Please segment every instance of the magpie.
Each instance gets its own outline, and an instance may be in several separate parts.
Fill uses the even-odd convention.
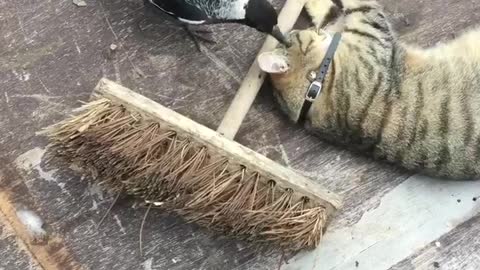
[[[209,42],[214,42],[199,35],[199,33],[205,33],[209,31],[192,31],[189,26],[192,25],[213,24],[226,23],[236,23],[245,25],[264,33],[270,34],[280,42],[287,46],[288,42],[280,30],[277,24],[278,15],[273,6],[266,0],[144,0],[145,9],[154,9],[169,15],[179,22],[194,42],[198,50],[200,50],[198,39]]]

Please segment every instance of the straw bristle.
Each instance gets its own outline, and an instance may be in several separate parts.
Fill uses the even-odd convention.
[[[156,122],[145,118],[140,114],[104,98],[100,98],[85,105],[79,110],[79,114],[49,128],[46,132],[51,140],[50,150],[55,154],[90,171],[100,184],[113,191],[126,193],[147,201],[161,202],[162,206],[182,216],[187,220],[218,230],[251,240],[272,241],[284,248],[293,251],[316,246],[321,238],[327,218],[325,208],[289,189],[284,189],[275,184],[275,179],[268,179],[256,172],[239,165],[231,164],[228,157],[222,157],[195,141],[195,138],[183,136],[170,128],[168,124]]]

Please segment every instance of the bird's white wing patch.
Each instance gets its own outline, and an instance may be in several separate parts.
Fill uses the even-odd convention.
[[[180,20],[182,22],[190,24],[202,24],[206,22],[205,20],[197,21],[190,20],[179,17],[177,17],[179,21]]]

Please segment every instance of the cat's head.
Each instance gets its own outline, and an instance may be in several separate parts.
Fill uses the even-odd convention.
[[[262,53],[257,59],[260,67],[263,71],[269,74],[274,87],[274,93],[281,108],[289,117],[293,121],[297,120],[303,103],[305,94],[311,82],[315,77],[317,71],[332,39],[330,34],[321,30],[311,29],[302,30],[294,30],[289,33],[289,38],[292,44],[291,46],[287,48],[280,44],[274,51]]]

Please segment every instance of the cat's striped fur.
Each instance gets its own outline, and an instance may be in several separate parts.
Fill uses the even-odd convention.
[[[324,84],[322,92],[313,105],[308,115],[307,126],[327,141],[343,144],[400,165],[408,169],[432,175],[457,179],[471,179],[480,178],[480,31],[469,31],[452,41],[423,49],[404,44],[398,41],[382,9],[376,1],[363,0],[311,0],[306,7],[316,25],[324,27],[327,32],[341,31],[343,36]],[[286,56],[289,71],[270,74],[280,105],[293,121],[297,119],[309,83],[309,73],[317,71],[326,50],[326,35],[315,28],[289,33],[294,46],[288,48],[280,47],[273,53]],[[334,17],[333,6],[338,6],[342,13],[335,23],[326,25],[326,17]]]

